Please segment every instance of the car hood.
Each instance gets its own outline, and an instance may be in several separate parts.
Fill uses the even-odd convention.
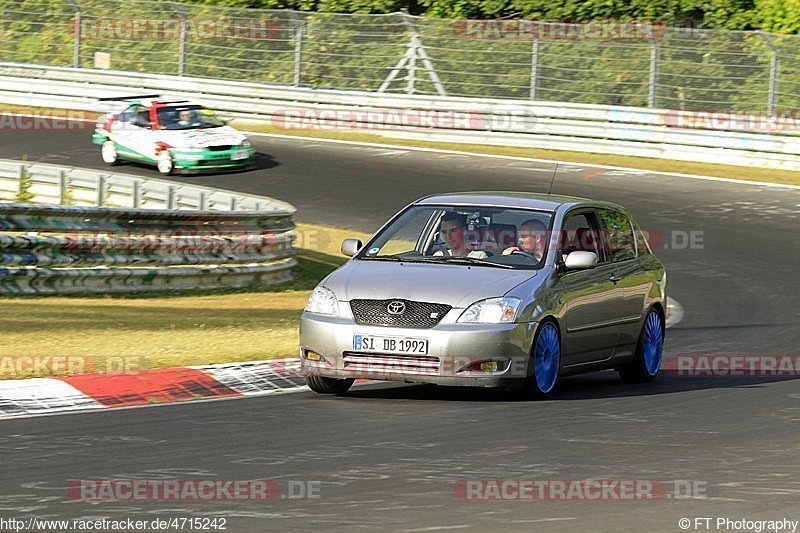
[[[228,125],[222,127],[200,129],[202,128],[183,130],[157,130],[159,139],[176,148],[186,148],[193,146],[204,148],[212,146],[231,145],[240,145],[247,137]]]
[[[536,275],[536,270],[515,270],[492,267],[373,261],[356,261],[347,263],[324,280],[323,285],[334,292],[340,302],[355,299],[400,299],[447,304],[457,308],[464,308],[481,299],[502,296],[513,288]]]

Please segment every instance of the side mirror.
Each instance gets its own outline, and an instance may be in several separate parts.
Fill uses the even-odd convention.
[[[578,270],[594,268],[597,264],[597,254],[593,252],[581,251],[573,251],[567,255],[564,266],[566,270]]]
[[[363,247],[363,243],[358,239],[352,238],[348,238],[343,241],[341,245],[341,253],[346,256],[351,257],[355,255]]]

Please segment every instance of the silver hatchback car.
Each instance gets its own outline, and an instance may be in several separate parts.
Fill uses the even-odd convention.
[[[614,368],[626,382],[651,382],[660,370],[665,330],[666,273],[662,263],[653,254],[641,229],[625,209],[615,204],[563,196],[506,192],[480,192],[433,195],[412,203],[397,214],[365,244],[352,238],[342,242],[342,252],[353,258],[325,278],[312,293],[300,321],[301,369],[310,388],[319,393],[342,394],[358,379],[384,380],[515,389],[532,398],[552,394],[560,376]]]

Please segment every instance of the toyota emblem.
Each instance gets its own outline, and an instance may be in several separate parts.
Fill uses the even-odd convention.
[[[400,315],[406,312],[406,304],[402,301],[391,301],[387,306],[387,312],[392,315]]]

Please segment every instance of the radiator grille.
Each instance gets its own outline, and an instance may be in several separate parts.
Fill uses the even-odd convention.
[[[356,322],[360,324],[410,328],[430,328],[438,324],[441,320],[451,309],[451,305],[411,301],[399,299],[375,300],[363,299],[359,300],[351,300],[350,304]],[[389,313],[389,305],[402,302],[404,309],[402,313],[395,314]]]

